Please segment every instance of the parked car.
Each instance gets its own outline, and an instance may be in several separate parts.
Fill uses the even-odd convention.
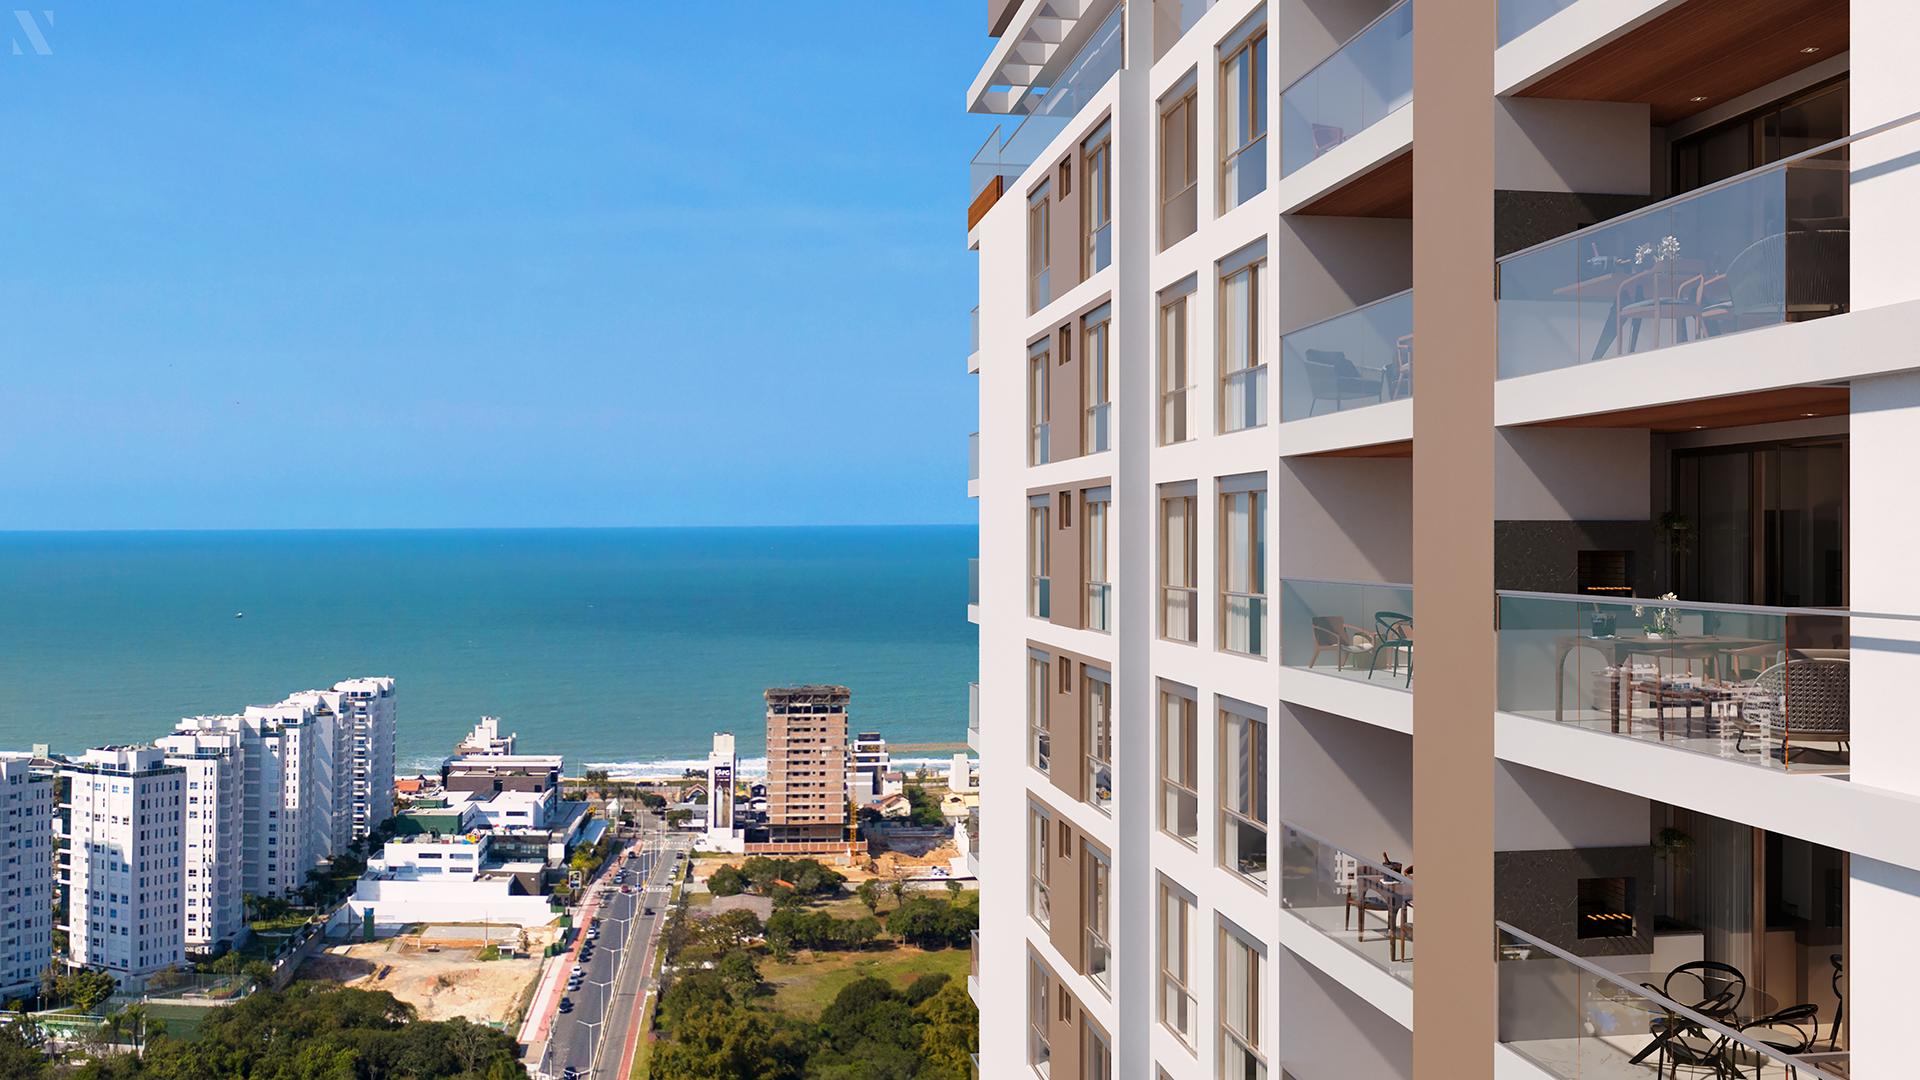
[[[570,1013],[574,1007],[570,997],[563,996],[560,1000],[558,1007],[559,1012],[563,1014]]]

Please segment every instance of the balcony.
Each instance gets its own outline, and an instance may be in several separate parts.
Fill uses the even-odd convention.
[[[1283,579],[1281,583],[1282,665],[1402,689],[1410,689],[1413,676],[1413,590],[1411,585]]]
[[[980,691],[978,682],[969,682],[968,687],[968,708],[967,745],[977,753],[980,749],[980,709],[979,705]]]
[[[1282,93],[1281,175],[1287,176],[1344,143],[1410,102],[1412,93],[1413,8],[1410,0],[1401,0]]]
[[[1849,614],[1844,610],[1764,607],[1506,592],[1498,596],[1499,711],[1646,741],[1776,770],[1833,775],[1847,772],[1850,754]]]
[[[970,844],[966,858],[969,873],[976,881],[980,880],[980,812],[977,806],[969,809],[964,826]]]
[[[970,311],[970,342],[969,351],[966,362],[966,370],[971,374],[977,374],[979,370],[980,335],[979,328],[979,308],[977,304]]]
[[[1843,313],[1849,309],[1849,148],[1869,131],[1693,191],[1498,260],[1499,377],[1505,379],[1612,359],[1760,328]]]
[[[978,485],[980,473],[979,432],[973,432],[968,435],[968,497],[978,497]]]
[[[968,583],[967,604],[969,620],[978,623],[978,608],[980,601],[980,579],[979,558],[968,558]]]
[[[1686,1075],[1739,1077],[1796,1076],[1804,1080],[1841,1080],[1846,1076],[1847,1052],[1827,1049],[1804,1020],[1772,1016],[1765,993],[1712,993],[1703,979],[1698,1001],[1691,1005],[1677,1001],[1626,974],[1612,972],[1502,922],[1495,922],[1498,946],[1499,1041],[1550,1076],[1567,1080],[1646,1076],[1684,1067]],[[1798,1055],[1781,1046],[1804,1048]]]
[[[1412,398],[1413,312],[1411,289],[1286,334],[1282,338],[1282,420],[1290,421]]]
[[[1405,983],[1412,984],[1412,943],[1413,879],[1399,863],[1376,862],[1350,854],[1290,824],[1282,823],[1281,905],[1284,910]]]
[[[967,988],[970,996],[977,1005],[983,1002],[980,986],[980,963],[981,951],[979,930],[970,931],[969,958],[969,973],[967,977]]]
[[[977,209],[969,213],[970,225],[986,212],[979,205],[980,195],[991,186],[998,185],[1002,191],[1008,183],[1018,179],[1120,69],[1123,58],[1122,23],[1125,5],[1117,5],[1063,69],[1061,75],[1045,88],[1035,87],[1027,91],[1014,111],[1026,111],[1026,117],[1003,142],[997,127],[971,161],[971,188]]]

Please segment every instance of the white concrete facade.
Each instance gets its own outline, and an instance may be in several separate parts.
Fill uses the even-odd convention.
[[[168,765],[182,769],[186,791],[182,825],[183,849],[183,924],[186,949],[194,953],[206,953],[233,942],[245,925],[241,843],[244,832],[243,790],[245,773],[242,738],[235,732],[212,731],[192,734],[178,733],[155,740]]]
[[[332,690],[341,695],[346,743],[340,770],[346,781],[346,824],[349,840],[358,840],[373,833],[392,815],[395,771],[394,756],[397,716],[394,678],[390,677],[364,677],[337,682]]]
[[[0,998],[22,997],[37,992],[40,974],[51,964],[55,871],[53,847],[54,810],[52,781],[32,771],[32,758],[24,754],[0,754]]]
[[[1308,616],[1288,616],[1292,583],[1378,590],[1352,602],[1351,619],[1413,609],[1413,401],[1402,399],[1288,420],[1285,337],[1413,286],[1411,212],[1314,213],[1413,147],[1412,103],[1368,120],[1310,163],[1283,171],[1287,89],[1396,7],[1387,0],[1136,0],[1126,5],[1120,70],[1100,85],[1072,84],[1078,53],[1118,4],[1026,0],[1015,11],[968,93],[974,111],[1006,113],[1001,139],[1041,100],[1022,87],[1072,87],[1049,140],[1016,138],[996,168],[1005,186],[968,230],[978,261],[978,520],[979,729],[982,914],[978,984],[1007,991],[981,997],[982,1076],[1035,1075],[1028,989],[1036,961],[1048,971],[1051,1075],[1179,1080],[1250,1075],[1225,1064],[1223,935],[1258,954],[1258,1076],[1307,1079],[1414,1076],[1412,982],[1284,903],[1288,825],[1363,858],[1414,865],[1411,787],[1414,676],[1350,677],[1318,657]],[[1906,491],[1920,415],[1920,285],[1911,202],[1920,190],[1920,121],[1854,143],[1845,172],[1851,230],[1845,311],[1589,359],[1494,383],[1496,539],[1577,527],[1657,532],[1680,456],[1706,448],[1843,440],[1848,468],[1841,490],[1844,603],[1803,604],[1850,620],[1848,781],[1510,712],[1493,715],[1497,856],[1657,847],[1661,814],[1707,815],[1751,832],[1758,847],[1814,845],[1839,856],[1837,875],[1783,886],[1789,855],[1749,891],[1753,905],[1813,905],[1800,891],[1843,896],[1845,1027],[1832,1034],[1826,946],[1803,934],[1794,978],[1779,954],[1753,960],[1778,1004],[1819,1003],[1819,1044],[1852,1052],[1852,1076],[1903,1076],[1909,972],[1920,954],[1896,928],[1920,915],[1920,769],[1906,736],[1920,669],[1920,580],[1909,554],[1920,517]],[[1526,89],[1656,20],[1686,14],[1687,0],[1572,0],[1494,53],[1498,191],[1562,208],[1561,195],[1656,203],[1672,191],[1670,143],[1847,78],[1853,133],[1920,112],[1910,57],[1920,17],[1896,0],[1853,0],[1849,51],[1804,47],[1805,67],[1669,121],[1647,102],[1528,97]],[[1034,459],[1033,348],[1085,364],[1087,317],[1109,319],[1105,448]],[[1033,509],[1059,538],[1063,504],[1083,529],[1089,492],[1106,499],[1106,626],[1034,613]],[[1049,213],[1084,213],[1097,174],[1084,149],[1105,130],[1110,261],[1067,273],[1050,250],[1050,297],[1034,310],[1031,200],[1042,184],[1075,192]],[[1264,190],[1224,206],[1225,60],[1255,21],[1266,25]],[[1060,748],[1085,752],[1087,716],[1049,716],[1052,760],[1036,768],[1032,674],[1037,654],[1057,696],[1061,658],[1104,674],[1111,689],[1110,800]],[[1254,343],[1265,362],[1263,423],[1228,432],[1229,276],[1252,251],[1264,260]],[[1230,867],[1227,805],[1249,780],[1230,767],[1231,716],[1263,721],[1264,883]],[[1228,501],[1258,490],[1261,655],[1230,630]],[[1197,174],[1193,232],[1163,246],[1164,112],[1193,86]],[[1058,929],[1090,918],[1087,879],[1048,881],[1048,922],[1033,914],[1032,861],[1066,844],[1104,866],[1107,960]],[[1162,691],[1192,701],[1197,812],[1189,836],[1167,827]],[[1193,498],[1192,640],[1164,632],[1162,592],[1169,554],[1162,499]],[[1186,1032],[1164,1020],[1162,891],[1186,900]],[[1183,440],[1168,441],[1166,303],[1185,295]],[[1499,1043],[1488,1062],[1425,1075],[1573,1076]],[[1081,604],[1090,547],[1077,530],[1076,581],[1044,569],[1051,605]],[[1756,395],[1755,420],[1670,418],[1735,395]],[[1112,1060],[1061,1044],[1061,993],[1073,1024],[1096,1030]],[[1080,426],[1086,401],[1051,388],[1049,424]],[[1767,405],[1839,386],[1849,391],[1842,405]],[[1572,210],[1562,234],[1628,207]],[[1432,927],[1426,932],[1484,935],[1489,927]],[[1444,146],[1419,160],[1444,170]]]
[[[109,747],[92,749],[63,765],[59,773],[68,785],[65,865],[61,876],[67,903],[68,963],[121,976],[142,976],[184,961],[182,821],[186,805],[185,770],[167,763],[164,752],[154,747]]]

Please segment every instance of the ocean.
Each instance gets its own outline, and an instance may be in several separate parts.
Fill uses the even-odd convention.
[[[976,634],[966,619],[966,560],[975,550],[972,526],[684,529],[44,533],[0,533],[0,750],[46,743],[57,751],[153,739],[186,715],[229,712],[358,675],[394,675],[398,693],[397,766],[403,772],[433,768],[481,715],[499,715],[525,752],[565,754],[569,768],[653,775],[703,764],[714,731],[733,731],[746,760],[764,753],[763,688],[807,682],[845,684],[852,690],[852,724],[906,746],[900,757],[941,758],[964,746],[968,685],[977,672]]]

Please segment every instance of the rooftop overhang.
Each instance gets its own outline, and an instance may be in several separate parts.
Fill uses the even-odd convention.
[[[969,112],[1008,115],[1024,115],[1036,105],[1029,93],[1036,87],[1049,87],[1120,0],[1023,0],[968,91],[966,107]]]

